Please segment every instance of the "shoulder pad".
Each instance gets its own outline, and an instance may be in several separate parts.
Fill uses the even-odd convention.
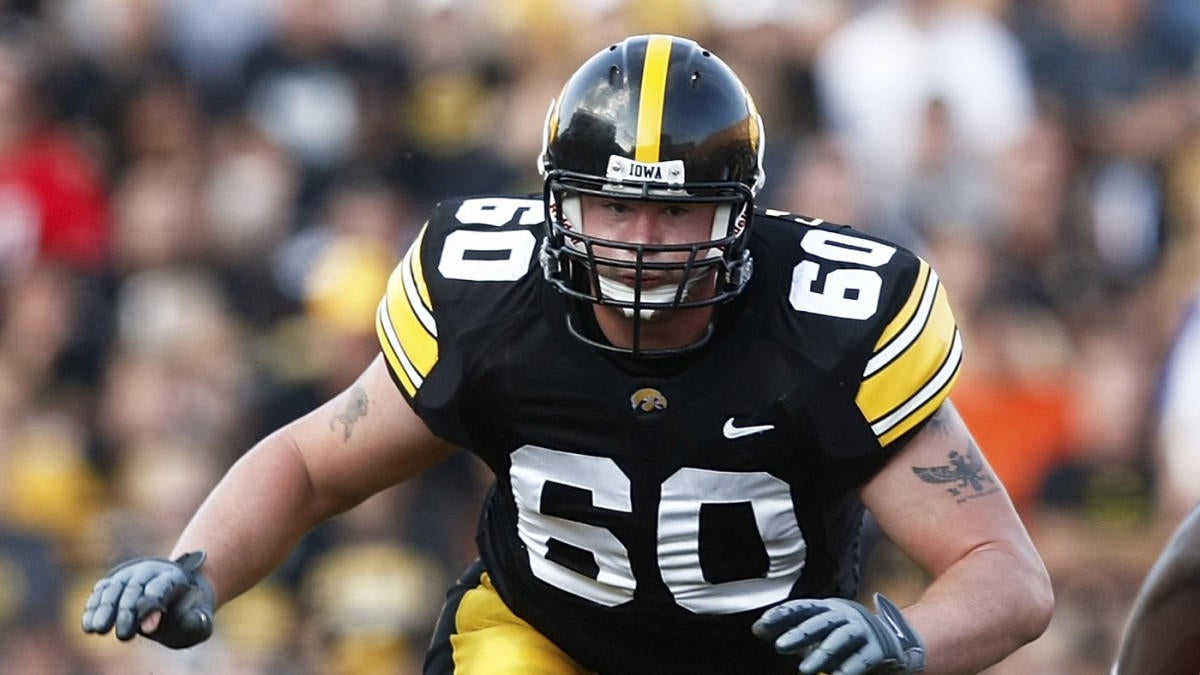
[[[849,227],[780,211],[765,210],[755,222],[755,236],[766,240],[764,246],[752,248],[757,262],[761,251],[771,264],[774,287],[787,289],[783,312],[789,336],[814,364],[845,382],[855,384],[855,402],[882,445],[888,445],[930,416],[947,396],[961,364],[962,342],[945,290],[929,265],[909,250]]]
[[[469,327],[496,315],[516,283],[537,274],[537,256],[544,217],[542,199],[507,196],[489,196],[446,201],[439,204],[389,279],[385,295],[377,310],[376,327],[381,347],[395,378],[409,397],[414,397],[439,359],[443,344],[451,344]]]

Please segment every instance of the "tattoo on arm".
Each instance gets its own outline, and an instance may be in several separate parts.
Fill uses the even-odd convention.
[[[999,492],[1001,486],[983,460],[981,452],[973,441],[968,440],[965,448],[961,451],[951,451],[948,455],[948,464],[925,467],[914,466],[911,471],[924,482],[931,484],[947,485],[946,492],[960,503]]]
[[[951,414],[947,408],[949,402],[943,402],[926,421],[925,426],[930,429],[939,433],[946,433],[951,427],[949,418]]]
[[[345,407],[341,413],[334,416],[330,421],[330,430],[338,423],[342,424],[344,429],[343,436],[343,441],[348,441],[352,434],[354,426],[358,420],[367,415],[369,399],[362,387],[355,385],[347,394]]]

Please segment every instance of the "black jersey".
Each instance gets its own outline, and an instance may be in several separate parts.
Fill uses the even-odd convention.
[[[379,340],[394,378],[413,408],[435,433],[478,454],[497,475],[480,520],[480,554],[502,599],[520,616],[586,666],[601,673],[793,673],[797,659],[781,657],[749,632],[762,609],[791,597],[853,597],[857,582],[857,540],[863,508],[855,489],[874,475],[946,398],[961,362],[961,341],[943,289],[931,267],[909,251],[845,227],[774,211],[757,211],[749,245],[756,268],[745,294],[719,310],[722,322],[704,349],[674,361],[639,361],[603,353],[571,337],[565,325],[566,303],[543,278],[538,261],[544,226],[540,199],[486,196],[441,204],[393,275],[378,314]]]

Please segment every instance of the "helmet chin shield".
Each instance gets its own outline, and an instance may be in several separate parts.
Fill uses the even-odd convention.
[[[664,349],[646,349],[641,340],[648,322],[668,321],[671,313],[723,304],[743,292],[753,270],[747,246],[755,195],[763,183],[762,158],[764,146],[762,122],[745,87],[725,64],[691,40],[660,35],[634,36],[597,54],[576,72],[548,111],[539,168],[543,175],[547,230],[541,257],[545,278],[574,304],[567,325],[577,338],[602,349],[644,356],[679,353],[703,345],[713,329],[695,343]],[[685,243],[651,244],[604,239],[589,233],[580,200],[587,195],[603,198],[715,205],[713,223],[706,240]],[[614,307],[632,322],[632,346],[614,346],[595,330],[586,313],[594,306]]]

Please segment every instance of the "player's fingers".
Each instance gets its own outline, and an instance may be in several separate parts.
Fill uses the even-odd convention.
[[[160,610],[152,610],[139,622],[139,632],[145,635],[150,634],[157,630],[161,622],[163,614]]]
[[[187,578],[177,569],[162,566],[151,573],[144,574],[134,580],[142,585],[142,592],[132,598],[131,613],[131,628],[134,632],[149,633],[156,631],[162,615],[187,584]],[[151,628],[145,628],[146,622],[152,614],[160,615],[160,619],[148,623]]]
[[[119,602],[116,623],[118,639],[128,640],[138,633],[141,622],[152,612],[165,610],[168,602],[186,582],[184,575],[176,568],[164,566],[156,567],[133,574],[128,582]]]
[[[144,618],[152,611],[161,611],[165,609],[185,586],[187,581],[183,575],[173,570],[165,569],[146,580],[141,593],[134,604],[133,610],[139,621]]]
[[[114,603],[105,597],[111,584],[110,580],[106,578],[98,581],[86,602],[82,619],[82,627],[85,632],[96,633],[104,633],[111,629],[115,612]],[[120,597],[118,591],[116,597]]]
[[[127,588],[127,578],[119,575],[109,578],[108,583],[100,593],[100,603],[97,609],[95,621],[102,627],[104,632],[115,626],[119,629],[121,610],[121,602],[125,595]]]
[[[115,634],[118,639],[124,641],[130,640],[136,635],[137,621],[135,609],[143,590],[143,585],[141,579],[131,579],[124,584],[116,604],[116,614],[114,624]]]
[[[862,652],[857,652],[845,660],[839,669],[829,674],[832,675],[864,675],[878,664],[871,660],[863,656]]]
[[[781,653],[798,653],[805,648],[827,640],[827,636],[844,627],[847,623],[846,617],[835,612],[825,612],[810,617],[782,634],[775,640],[774,644],[777,651]]]
[[[866,636],[854,625],[844,623],[827,634],[821,642],[801,663],[799,668],[800,672],[810,675],[822,672],[831,673],[840,668],[867,643]]]
[[[814,601],[806,600],[792,600],[776,606],[764,612],[752,627],[753,633],[762,640],[773,640],[781,634],[801,622],[812,616],[826,612],[828,608]]]

